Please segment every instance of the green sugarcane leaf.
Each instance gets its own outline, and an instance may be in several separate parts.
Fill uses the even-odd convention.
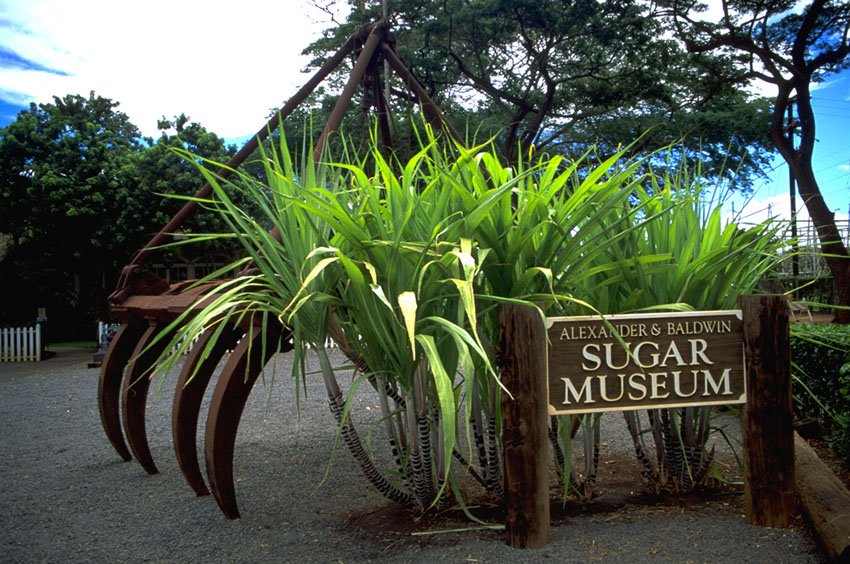
[[[444,437],[443,452],[446,463],[446,472],[450,469],[455,439],[455,429],[456,413],[455,398],[451,379],[448,375],[439,354],[433,336],[420,334],[416,336],[416,340],[422,347],[428,360],[431,372],[434,378],[435,389],[437,394],[441,417],[442,428]]]

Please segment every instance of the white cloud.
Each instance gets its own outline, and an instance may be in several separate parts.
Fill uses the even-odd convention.
[[[147,135],[155,134],[157,118],[184,113],[220,135],[231,138],[255,132],[265,122],[267,114],[294,93],[310,76],[300,72],[308,61],[299,52],[318,37],[324,26],[316,22],[305,1],[276,1],[246,0],[236,3],[221,4],[198,0],[152,0],[116,4],[109,0],[30,0],[26,2],[0,0],[0,19],[4,24],[0,47],[45,68],[28,70],[9,68],[0,70],[0,92],[7,101],[48,102],[55,95],[95,93],[121,103],[119,107]]]
[[[743,207],[737,207],[736,210],[739,214],[741,223],[757,224],[770,219],[785,221],[790,220],[792,216],[790,199],[788,195],[778,195],[759,200],[754,198],[744,203]],[[807,211],[797,198],[797,217],[798,221],[807,221],[809,217]]]

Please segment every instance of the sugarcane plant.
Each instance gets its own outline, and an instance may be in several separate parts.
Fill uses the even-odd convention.
[[[246,256],[207,277],[239,272],[182,316],[162,335],[174,335],[157,369],[166,374],[200,333],[226,336],[225,326],[263,327],[271,319],[291,332],[294,347],[293,386],[305,386],[307,355],[315,355],[339,436],[372,486],[389,499],[424,510],[456,502],[465,508],[465,498],[475,483],[498,503],[502,497],[501,404],[510,393],[499,380],[499,305],[507,302],[537,306],[542,314],[615,313],[650,307],[728,308],[770,266],[774,250],[767,225],[746,231],[720,224],[719,208],[706,213],[699,186],[684,171],[656,173],[620,152],[602,160],[590,153],[577,161],[529,153],[508,164],[501,161],[491,142],[468,147],[442,139],[426,126],[418,129],[420,151],[403,163],[374,143],[366,155],[355,155],[342,143],[342,154],[315,162],[306,143],[299,163],[293,162],[284,134],[259,149],[260,177],[235,169],[225,177],[200,166],[214,193],[198,203],[222,217],[230,228],[225,234],[192,234],[178,244],[229,236],[240,243]],[[625,415],[648,488],[684,490],[702,481],[713,455],[704,448],[710,429],[707,411],[664,410],[650,413],[647,431],[633,412]],[[599,415],[551,418],[550,443],[564,499],[594,496],[601,435]],[[383,456],[363,440],[350,399],[361,386],[369,386],[379,398],[380,418],[367,432],[382,431],[390,454]],[[347,391],[341,386],[338,372],[353,367],[356,375]],[[347,358],[347,366],[335,365],[327,347],[335,347]],[[251,213],[236,205],[235,193],[252,202]],[[655,457],[648,455],[646,435],[655,442]]]
[[[428,127],[419,130],[421,149],[405,163],[384,155],[377,145],[363,158],[345,152],[335,161],[312,162],[308,155],[296,167],[282,134],[277,144],[260,147],[260,179],[236,169],[226,179],[200,166],[215,195],[198,203],[223,217],[231,229],[227,234],[193,234],[180,244],[218,237],[236,238],[246,256],[209,277],[238,270],[239,276],[217,287],[207,300],[174,322],[175,335],[159,371],[167,373],[198,334],[258,316],[276,320],[291,331],[294,341],[293,382],[302,387],[308,350],[316,355],[340,437],[371,484],[387,498],[423,509],[447,505],[452,497],[463,505],[463,487],[456,471],[461,469],[498,500],[503,493],[500,434],[500,403],[507,393],[498,378],[498,304],[508,301],[528,303],[556,312],[568,302],[593,309],[575,296],[583,281],[600,275],[615,283],[628,264],[654,262],[653,257],[630,257],[611,264],[600,259],[602,251],[653,218],[644,202],[632,203],[632,194],[641,182],[636,163],[627,162],[620,153],[594,166],[531,154],[510,166],[501,163],[491,143],[468,148],[440,140]],[[377,393],[393,466],[383,468],[363,442],[341,384],[327,350],[328,342],[339,348],[359,375],[352,386],[368,385]],[[553,420],[553,449],[565,489],[590,495],[598,461],[599,429],[584,440],[586,468],[573,472],[570,451],[576,425]],[[235,204],[234,193],[243,193],[254,205],[250,214]]]
[[[468,151],[460,149],[457,161],[445,168],[448,186],[457,186],[467,230],[488,254],[481,266],[479,301],[493,304],[517,300],[538,305],[548,314],[559,313],[568,305],[590,313],[597,311],[577,291],[588,278],[603,279],[602,285],[618,283],[619,271],[639,262],[649,269],[657,257],[637,255],[615,261],[602,260],[606,247],[656,218],[645,209],[643,203],[634,204],[632,194],[643,183],[640,161],[628,161],[621,152],[591,164],[592,152],[573,163],[558,157],[528,157],[511,168],[504,166],[494,153],[476,148]],[[597,417],[585,418],[583,427],[575,417],[551,418],[549,436],[564,497],[588,498],[593,495],[599,457],[600,436]],[[481,317],[489,342],[499,342],[497,308],[481,307]],[[491,396],[490,416],[499,414],[499,393]],[[582,468],[574,467],[573,450],[584,453]],[[579,427],[583,429],[578,450],[572,447]],[[491,436],[494,424],[500,427],[500,422],[491,421],[489,427]],[[507,178],[517,178],[509,187]]]
[[[621,258],[639,255],[660,257],[648,269],[640,262],[618,272],[622,282],[615,285],[601,286],[593,278],[584,290],[586,297],[605,313],[611,314],[659,308],[663,303],[674,309],[718,310],[735,308],[739,296],[752,292],[759,280],[777,264],[784,243],[777,225],[769,221],[744,229],[730,221],[724,223],[721,215],[723,192],[710,190],[701,183],[698,164],[692,167],[685,163],[674,165],[668,162],[666,167],[646,176],[648,184],[633,194],[648,214],[657,215],[658,221],[643,222],[639,228],[616,240],[605,252],[604,262],[618,264]],[[624,418],[633,443],[645,488],[651,492],[685,492],[704,484],[709,478],[715,451],[709,440],[714,428],[711,423],[713,411],[709,406],[648,410],[644,419],[635,411],[623,411]]]

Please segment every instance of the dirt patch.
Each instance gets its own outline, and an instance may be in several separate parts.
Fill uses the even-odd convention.
[[[685,494],[650,494],[641,490],[640,480],[635,460],[627,455],[614,453],[600,459],[598,483],[593,499],[585,501],[570,500],[565,504],[555,482],[550,487],[550,502],[551,522],[553,526],[567,525],[578,517],[589,518],[594,521],[608,523],[629,523],[660,515],[670,516],[687,512],[691,515],[717,516],[721,515],[738,516],[742,513],[743,488],[740,482],[715,483]],[[455,546],[459,537],[443,533],[465,531],[464,538],[501,540],[503,532],[486,527],[484,523],[504,523],[505,517],[503,508],[493,496],[481,494],[467,499],[467,510],[483,523],[476,523],[461,509],[456,507],[442,512],[430,512],[425,514],[390,503],[367,512],[349,514],[346,519],[346,527],[357,532],[357,536],[374,540],[388,550],[394,547],[415,545],[427,539],[428,546],[440,545]],[[727,462],[719,461],[719,466],[728,467]]]

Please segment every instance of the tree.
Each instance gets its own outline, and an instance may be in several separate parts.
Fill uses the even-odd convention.
[[[727,55],[689,54],[675,38],[664,39],[667,34],[651,3],[628,0],[601,2],[593,0],[470,0],[397,1],[390,4],[392,25],[400,55],[432,96],[461,130],[472,123],[480,139],[497,135],[506,161],[533,145],[537,150],[580,155],[592,144],[602,153],[612,153],[618,146],[641,138],[634,150],[644,152],[685,139],[687,150],[700,155],[706,170],[715,175],[743,169],[734,179],[745,189],[751,177],[766,161],[768,140],[761,125],[767,120],[765,104],[750,99],[740,91],[747,77]],[[317,65],[349,35],[380,13],[380,3],[359,2],[361,9],[353,10],[346,20],[308,48]],[[397,110],[410,103],[407,98],[398,96]]]
[[[134,154],[129,163],[127,181],[136,188],[119,194],[120,207],[117,222],[125,228],[119,236],[123,238],[125,251],[121,259],[121,265],[128,264],[134,253],[141,248],[173,217],[186,201],[167,196],[192,196],[204,182],[195,163],[188,161],[173,149],[184,150],[215,163],[227,162],[235,151],[234,146],[226,146],[224,140],[183,114],[170,120],[163,118],[157,123],[161,134],[155,142],[151,139],[145,139],[146,148]],[[217,214],[204,213],[201,209],[182,226],[182,230],[205,233],[225,231],[225,227]],[[218,249],[207,246],[202,250],[195,246],[192,252],[206,252],[214,255]],[[166,262],[173,253],[165,253]],[[215,164],[209,164],[206,168],[215,169]]]
[[[195,165],[170,149],[177,147],[215,161],[226,162],[234,151],[223,140],[183,115],[158,123],[162,132],[158,140],[144,139],[126,115],[116,110],[118,103],[91,93],[88,98],[73,94],[20,112],[16,120],[0,131],[0,232],[6,239],[6,254],[0,257],[0,319],[14,323],[34,320],[37,307],[47,307],[54,337],[77,336],[91,331],[93,319],[107,314],[106,296],[114,289],[120,269],[160,229],[185,202],[162,195],[193,195],[204,182]],[[209,214],[197,213],[183,228],[204,232],[224,230],[221,222]],[[212,255],[221,249],[207,248]],[[59,329],[67,331],[65,335],[55,333]]]
[[[54,103],[32,105],[19,113],[16,120],[0,131],[0,233],[7,234],[8,250],[0,268],[3,289],[0,317],[16,321],[34,319],[36,307],[46,306],[54,328],[76,327],[74,310],[93,315],[91,296],[87,295],[106,271],[113,268],[116,248],[116,218],[119,204],[118,193],[127,188],[121,181],[131,154],[140,149],[138,130],[123,113],[116,111],[117,103],[92,93],[87,98],[77,95],[54,97]]]
[[[814,0],[803,4],[792,0],[741,0],[724,2],[722,17],[713,22],[701,19],[699,15],[706,8],[703,3],[690,0],[671,0],[669,4],[670,14],[679,35],[694,53],[724,53],[736,57],[748,76],[775,85],[776,93],[769,129],[770,138],[789,167],[796,181],[800,195],[818,232],[822,251],[834,280],[839,306],[850,307],[850,256],[837,227],[834,216],[824,201],[812,165],[812,156],[816,139],[816,121],[811,102],[811,85],[850,66],[850,4],[839,0]],[[796,104],[800,129],[785,128],[786,112],[791,104]],[[844,324],[850,323],[850,309],[836,309],[835,321]],[[795,134],[798,130],[800,143],[795,145]]]

